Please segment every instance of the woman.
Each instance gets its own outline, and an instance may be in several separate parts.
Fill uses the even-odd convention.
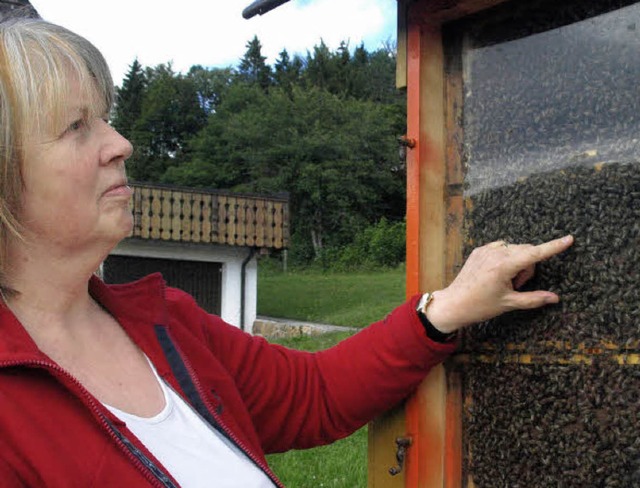
[[[132,224],[124,162],[132,153],[132,145],[109,126],[108,116],[112,103],[112,80],[102,55],[86,40],[58,26],[37,20],[14,20],[0,24],[0,112],[1,123],[0,258],[0,476],[4,486],[181,486],[262,487],[281,486],[266,464],[264,453],[320,445],[345,436],[407,396],[431,368],[454,350],[457,329],[516,308],[532,308],[559,301],[555,294],[543,291],[520,293],[514,290],[532,276],[534,264],[570,247],[571,236],[537,246],[494,243],[475,250],[450,287],[409,301],[381,321],[335,347],[316,354],[290,351],[246,334],[199,309],[190,296],[166,286],[158,274],[128,285],[106,286],[93,273],[118,242],[129,234]]]

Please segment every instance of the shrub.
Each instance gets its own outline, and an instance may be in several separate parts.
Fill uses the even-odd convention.
[[[380,221],[358,233],[352,243],[338,250],[331,250],[334,267],[338,269],[353,269],[358,268],[375,269],[389,267],[395,267],[405,260],[406,247],[405,240],[406,226],[404,222],[391,222],[383,217]]]

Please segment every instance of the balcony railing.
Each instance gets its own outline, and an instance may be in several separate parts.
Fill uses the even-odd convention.
[[[289,206],[287,197],[267,197],[162,186],[136,184],[131,185],[134,191],[132,202],[134,219],[134,227],[131,237],[136,238],[180,242],[201,243],[278,249],[287,248],[289,244]]]

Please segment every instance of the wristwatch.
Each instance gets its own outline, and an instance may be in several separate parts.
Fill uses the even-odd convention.
[[[458,332],[444,333],[437,329],[429,320],[426,315],[427,308],[434,298],[434,294],[428,292],[423,294],[418,303],[416,308],[416,312],[425,330],[427,336],[435,342],[444,343],[448,343],[454,340]]]

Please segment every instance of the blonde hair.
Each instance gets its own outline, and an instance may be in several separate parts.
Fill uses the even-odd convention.
[[[24,149],[34,131],[45,131],[49,133],[60,124],[66,112],[71,81],[79,81],[81,90],[97,94],[96,106],[89,109],[103,113],[111,108],[115,96],[111,75],[105,60],[97,48],[84,38],[60,26],[39,19],[15,18],[0,21],[0,288],[5,284],[7,239],[11,236],[21,238],[20,224],[17,217],[23,194],[22,170],[25,156]]]

